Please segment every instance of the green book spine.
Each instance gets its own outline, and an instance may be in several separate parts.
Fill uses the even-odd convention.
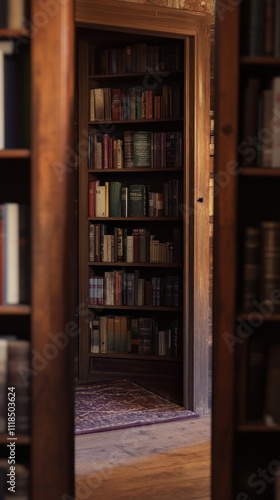
[[[113,181],[109,183],[109,213],[110,217],[121,217],[122,213],[121,212],[121,190],[122,186],[121,182]]]
[[[129,216],[133,217],[141,216],[139,217],[145,216],[145,185],[139,184],[129,185]]]
[[[134,167],[151,167],[151,132],[145,131],[139,131],[134,133],[133,140],[133,149],[134,163]]]

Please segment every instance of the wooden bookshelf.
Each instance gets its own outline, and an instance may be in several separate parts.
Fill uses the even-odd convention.
[[[63,2],[54,16],[48,17],[39,0],[26,1],[30,7],[29,29],[0,29],[0,43],[13,41],[14,53],[10,57],[14,57],[16,75],[12,79],[5,65],[5,111],[1,108],[4,125],[3,143],[6,148],[0,151],[0,169],[1,173],[0,204],[8,203],[25,204],[30,210],[30,269],[28,273],[31,291],[30,301],[26,304],[0,305],[0,331],[9,340],[28,341],[30,346],[30,365],[26,369],[27,380],[30,384],[30,399],[29,410],[30,431],[27,436],[15,428],[16,466],[21,463],[29,469],[29,490],[23,493],[19,489],[20,476],[18,472],[18,494],[31,500],[70,497],[74,498],[74,429],[72,412],[73,404],[74,369],[71,340],[66,348],[59,350],[49,336],[52,331],[54,340],[72,318],[70,306],[70,291],[74,284],[68,271],[72,267],[71,226],[74,212],[71,198],[73,178],[57,179],[54,168],[55,161],[64,166],[68,163],[67,150],[72,144],[74,80],[74,1]],[[19,140],[15,146],[7,146],[7,120],[11,117],[6,110],[16,107],[16,111],[24,105],[24,115],[11,123]],[[12,437],[7,434],[0,434],[1,468],[6,457],[8,466],[7,444]],[[12,92],[15,84],[19,84],[14,101],[8,91]],[[46,357],[47,348],[57,350],[54,356]],[[38,25],[38,19],[42,19],[42,14],[48,22]],[[3,490],[1,485],[0,496],[4,498],[8,492]],[[20,411],[20,393],[15,409]],[[37,362],[39,358],[45,362],[40,367]],[[30,140],[25,139],[27,130]]]
[[[276,247],[274,242],[267,258],[264,220],[273,224],[280,220],[280,212],[277,200],[279,193],[279,167],[266,166],[262,154],[265,145],[260,139],[264,126],[259,114],[245,129],[244,122],[247,101],[245,89],[249,80],[260,85],[260,104],[263,90],[267,89],[273,78],[280,75],[280,58],[262,53],[253,55],[255,49],[253,29],[250,25],[251,16],[246,15],[253,8],[261,21],[258,9],[269,2],[260,3],[245,1],[221,18],[217,16],[216,30],[217,36],[215,114],[215,176],[216,180],[228,170],[229,166],[235,164],[237,168],[229,178],[229,182],[221,187],[215,199],[214,218],[214,260],[213,379],[212,470],[212,498],[219,500],[234,498],[257,498],[276,499],[275,480],[268,480],[262,492],[258,491],[252,480],[254,476],[258,481],[260,469],[268,469],[273,460],[278,456],[279,430],[279,421],[269,425],[271,415],[275,415],[272,405],[279,409],[279,398],[271,393],[272,385],[269,380],[276,380],[280,367],[276,360],[273,365],[274,375],[269,379],[272,368],[272,353],[279,350],[279,311],[275,302],[270,310],[264,308],[272,303],[271,292],[279,287],[280,283],[277,279],[265,289],[269,276],[275,278],[274,261],[270,258]],[[241,149],[253,136],[257,138],[257,149],[260,154],[253,158],[250,166]],[[252,234],[261,234],[256,247],[249,238],[247,228],[252,228]],[[251,257],[249,248],[255,248],[255,262]],[[248,131],[251,126],[256,129],[256,134]],[[248,267],[253,270],[250,282]],[[270,263],[270,274],[265,270]],[[226,40],[230,40],[230,46],[226,46]],[[271,136],[272,148],[275,139]],[[258,41],[262,37],[258,31]]]
[[[158,358],[153,352],[148,356],[134,355],[128,352],[119,357],[117,352],[112,354],[90,354],[90,335],[88,319],[97,314],[104,316],[113,311],[117,314],[140,318],[150,316],[157,328],[164,328],[161,324],[168,324],[175,320],[180,323],[179,356],[170,362],[170,356],[162,356],[156,385],[161,386],[161,393],[202,414],[208,412],[208,374],[209,248],[202,243],[203,234],[209,234],[208,197],[209,167],[209,150],[208,146],[209,126],[210,100],[209,96],[210,30],[209,18],[205,14],[130,3],[124,4],[110,0],[106,5],[99,0],[83,1],[77,0],[76,5],[76,15],[78,50],[78,143],[86,140],[86,132],[91,135],[97,127],[102,133],[112,127],[116,136],[122,138],[125,131],[140,131],[165,133],[175,131],[182,134],[182,162],[179,169],[175,164],[167,168],[162,163],[159,168],[132,167],[128,168],[94,168],[94,164],[89,164],[87,155],[79,154],[79,304],[88,304],[89,286],[89,275],[102,277],[103,271],[123,268],[132,272],[139,269],[148,281],[153,274],[163,279],[167,274],[180,276],[182,293],[180,307],[144,305],[122,306],[102,305],[88,306],[88,313],[79,316],[81,332],[79,344],[79,377],[80,381],[118,378],[120,374],[152,388],[158,365]],[[95,89],[133,88],[142,84],[149,72],[132,68],[137,64],[133,59],[130,72],[101,70],[101,53],[112,58],[115,48],[124,51],[128,45],[136,52],[141,43],[151,55],[153,45],[162,48],[162,54],[170,46],[179,56],[179,67],[156,71],[155,77],[171,89],[168,94],[172,96],[173,88],[180,88],[180,112],[176,115],[130,119],[123,117],[117,120],[113,119],[90,120],[90,96],[95,94]],[[89,262],[88,247],[89,223],[105,225],[110,230],[115,226],[129,229],[143,227],[166,235],[163,241],[169,241],[174,227],[180,228],[183,261],[160,264],[115,262]],[[183,209],[189,206],[195,208],[183,214],[162,216],[112,217],[88,217],[89,181],[111,182],[117,180],[128,186],[134,184],[151,184],[150,191],[159,192],[163,183],[170,179],[175,179],[182,188],[183,193],[180,199]],[[162,95],[162,85],[157,83],[158,95]],[[155,64],[168,64],[159,58]],[[170,101],[170,109],[176,108],[175,102]],[[200,287],[201,280],[205,280],[206,286]]]

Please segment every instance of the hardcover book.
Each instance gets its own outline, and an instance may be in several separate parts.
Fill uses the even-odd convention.
[[[122,215],[122,197],[121,199],[122,191],[122,182],[112,181],[109,184],[109,213],[110,217],[121,217]]]
[[[133,139],[133,149],[134,167],[151,167],[151,132],[145,131],[138,131],[134,132]]]
[[[131,184],[133,185],[129,185],[128,193],[129,197],[129,216],[134,217],[140,216],[139,217],[145,216],[145,185],[141,184]]]

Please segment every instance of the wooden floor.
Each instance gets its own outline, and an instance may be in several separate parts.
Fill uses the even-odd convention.
[[[158,499],[168,500],[172,499],[181,500],[210,500],[210,452],[211,418],[207,416],[185,421],[139,427],[121,430],[84,435],[76,437],[76,500],[131,500]]]

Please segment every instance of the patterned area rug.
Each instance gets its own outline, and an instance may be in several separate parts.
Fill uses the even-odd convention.
[[[114,382],[77,385],[75,391],[75,434],[77,435],[139,426],[171,421],[188,419],[198,417],[197,414],[177,405],[134,383],[124,380]]]

